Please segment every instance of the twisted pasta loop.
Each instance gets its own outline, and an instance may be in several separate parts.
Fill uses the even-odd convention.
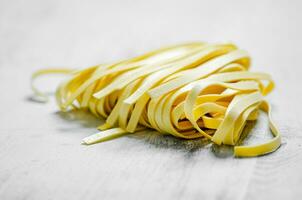
[[[274,88],[274,83],[268,74],[253,72],[249,72],[250,59],[247,53],[232,44],[209,44],[196,42],[164,48],[127,60],[111,64],[104,64],[72,72],[70,77],[59,86],[56,93],[57,102],[61,110],[65,111],[70,107],[77,109],[87,109],[96,116],[106,118],[106,123],[98,128],[103,131],[83,139],[84,144],[91,144],[113,138],[122,135],[149,128],[155,129],[164,134],[171,134],[177,137],[188,139],[205,137],[217,144],[236,145],[247,121],[256,120],[259,108],[268,113],[269,122],[274,138],[264,143],[251,146],[235,146],[234,151],[235,156],[256,156],[275,151],[280,146],[281,140],[278,130],[272,121],[269,104],[262,98]],[[38,71],[32,78],[36,78],[41,74],[61,71],[51,69]],[[34,86],[34,91],[39,95],[43,95]],[[62,73],[70,71],[62,69]]]

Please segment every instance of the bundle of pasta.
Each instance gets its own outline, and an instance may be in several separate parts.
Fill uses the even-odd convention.
[[[219,145],[223,144],[235,146],[234,151],[235,156],[256,156],[275,151],[280,145],[281,141],[279,133],[271,119],[269,103],[262,98],[274,88],[274,84],[269,74],[248,71],[250,63],[250,59],[247,53],[232,44],[210,44],[197,42],[162,48],[131,59],[109,64],[103,64],[76,71],[61,69],[51,69],[38,71],[33,75],[32,80],[43,74],[54,73],[69,73],[70,77],[59,86],[56,93],[57,102],[62,112],[71,109],[83,109],[88,110],[97,117],[105,118],[106,122],[99,127],[100,132],[83,139],[83,144],[91,144],[103,141],[134,132],[149,128],[154,129],[163,134],[167,134],[186,139],[205,137]],[[270,140],[263,143],[249,146],[236,146],[246,122],[250,120],[256,120],[259,108],[268,113],[269,125],[274,137]],[[43,96],[43,93],[39,92],[32,83],[33,89],[37,95]]]

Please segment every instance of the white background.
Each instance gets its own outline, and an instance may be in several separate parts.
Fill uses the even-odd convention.
[[[0,199],[156,199],[263,199],[298,199],[302,194],[302,127],[301,108],[302,92],[301,88],[302,30],[302,1],[196,1],[157,0],[149,1],[82,1],[0,0],[0,187]],[[143,52],[166,45],[188,41],[233,42],[250,53],[253,61],[251,70],[269,72],[276,82],[277,87],[268,98],[273,106],[273,116],[282,133],[282,147],[275,153],[257,158],[245,159],[235,159],[222,149],[209,145],[204,145],[202,141],[184,141],[147,132],[92,146],[80,146],[81,139],[95,132],[101,121],[81,112],[60,113],[53,100],[47,104],[33,103],[30,99],[31,93],[29,85],[30,76],[35,70],[47,67],[84,67],[137,55]],[[265,126],[253,128],[251,138],[266,138],[261,135],[268,134]],[[53,90],[58,82],[47,85],[47,90]]]

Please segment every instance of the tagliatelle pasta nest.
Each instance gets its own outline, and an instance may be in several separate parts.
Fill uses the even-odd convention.
[[[234,146],[234,155],[243,157],[263,155],[274,151],[280,146],[281,140],[279,132],[272,121],[270,105],[264,98],[275,86],[269,74],[248,71],[250,63],[250,58],[246,51],[241,50],[232,44],[211,44],[196,42],[162,48],[131,59],[109,64],[103,64],[76,71],[65,69],[48,69],[37,71],[33,76],[31,81],[44,74],[55,73],[67,73],[71,76],[59,86],[56,92],[56,100],[61,110],[66,111],[70,109],[83,109],[88,110],[97,117],[105,118],[107,122],[99,127],[100,132],[83,139],[83,143],[91,144],[103,141],[134,132],[149,128],[154,129],[163,134],[170,134],[176,137],[187,139],[191,139],[204,137],[219,145],[224,144]],[[273,134],[273,139],[262,143],[249,146],[236,146],[247,121],[256,120],[260,109],[268,113],[269,125]],[[32,81],[33,90],[38,96],[45,97],[43,93],[37,90]]]

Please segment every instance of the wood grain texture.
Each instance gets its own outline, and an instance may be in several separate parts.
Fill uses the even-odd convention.
[[[49,199],[218,199],[298,199],[302,194],[302,130],[301,107],[302,97],[301,62],[302,30],[301,1],[160,1],[84,1],[40,1],[36,0],[22,1],[11,1],[1,0],[0,5],[0,146],[0,199],[28,199],[32,200]],[[270,72],[278,86],[268,98],[273,106],[273,117],[281,130],[283,142],[281,148],[275,153],[257,158],[234,159],[230,148],[213,145],[205,140],[182,140],[168,136],[162,136],[153,131],[147,131],[100,144],[89,146],[79,145],[82,138],[96,132],[96,127],[103,122],[84,112],[74,111],[67,113],[60,113],[53,100],[47,104],[32,103],[29,78],[33,71],[45,67],[61,66],[82,67],[128,57],[165,45],[194,40],[211,41],[209,42],[233,41],[240,47],[248,50],[253,58],[252,70]],[[246,133],[251,132],[247,137],[247,143],[259,142],[270,137],[267,127],[265,115],[261,115],[256,124],[247,124]],[[41,87],[52,92],[58,82],[56,78],[41,81]]]

